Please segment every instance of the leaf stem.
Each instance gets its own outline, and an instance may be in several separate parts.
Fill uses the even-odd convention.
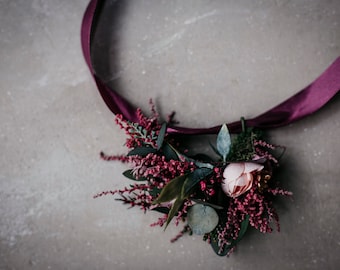
[[[245,133],[246,131],[245,119],[246,118],[242,117],[240,119],[242,127],[242,132]]]

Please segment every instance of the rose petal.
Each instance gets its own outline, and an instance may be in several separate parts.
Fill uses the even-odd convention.
[[[251,174],[247,174],[247,179],[248,181],[246,186],[245,184],[245,188],[244,192],[248,191],[252,186],[253,180],[253,175]]]
[[[249,181],[247,175],[249,174],[243,174],[238,178],[236,179],[235,184],[237,186],[242,186],[247,185],[247,184]],[[252,180],[251,178],[250,181]]]
[[[228,181],[225,179],[224,179],[221,185],[222,190],[228,195],[230,196],[232,194],[234,186],[235,186],[234,183],[236,181],[232,180]]]
[[[247,187],[246,186],[242,186],[242,188],[241,186],[237,194],[234,194],[238,196],[239,196],[247,191]]]
[[[255,163],[249,162],[245,162],[244,165],[244,173],[249,173],[255,171],[261,171],[264,167],[265,166]]]
[[[237,179],[244,171],[245,167],[244,163],[230,163],[225,169],[223,173],[223,177],[226,179]]]
[[[244,193],[249,190],[252,186],[253,180],[253,176],[250,174],[246,174],[248,175],[243,175],[243,181],[245,181],[244,184],[243,184],[239,194],[240,195]]]
[[[242,191],[242,187],[240,186],[235,186],[233,192],[231,193],[231,197],[235,198],[236,197],[240,195]]]

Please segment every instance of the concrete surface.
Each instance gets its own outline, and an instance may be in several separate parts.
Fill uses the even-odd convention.
[[[99,152],[124,153],[124,134],[114,124],[113,117],[99,96],[82,56],[79,33],[82,16],[87,4],[86,0],[61,1],[43,0],[0,0],[0,119],[1,123],[0,202],[0,269],[248,269],[338,269],[340,262],[339,200],[340,148],[339,135],[340,114],[338,97],[316,115],[270,133],[273,142],[287,146],[287,152],[282,162],[283,171],[279,178],[285,187],[294,192],[294,200],[277,200],[277,207],[281,220],[282,232],[265,235],[250,230],[231,258],[215,256],[210,247],[198,237],[185,237],[172,245],[169,241],[180,230],[171,225],[165,233],[162,229],[148,226],[158,218],[158,213],[144,214],[137,209],[129,209],[109,196],[94,200],[91,196],[100,191],[124,187],[127,183],[120,173],[127,167],[117,163],[107,163],[99,159]],[[179,120],[184,126],[201,127],[237,120],[240,116],[252,117],[268,109],[295,93],[315,79],[340,53],[340,0],[259,1],[205,1],[201,0],[171,1],[108,1],[97,31],[93,54],[96,68],[101,77],[136,104],[146,109],[149,97],[155,99],[164,116],[175,108]]]

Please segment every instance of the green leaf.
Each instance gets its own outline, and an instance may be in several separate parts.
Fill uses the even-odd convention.
[[[219,210],[223,209],[223,207],[218,205],[214,204],[204,201],[203,201],[199,199],[194,199],[192,198],[191,200],[199,204],[201,204],[206,205]]]
[[[211,245],[216,254],[220,256],[224,256],[227,255],[231,248],[232,248],[242,239],[244,235],[247,230],[249,222],[249,215],[247,215],[245,219],[242,221],[241,226],[238,237],[236,240],[231,240],[230,242],[232,243],[229,245],[225,245],[221,251],[220,253],[220,247],[218,241],[215,237],[211,240]]]
[[[163,123],[158,135],[156,143],[157,146],[157,150],[159,150],[162,146],[164,139],[166,133],[167,127],[166,123]]]
[[[172,219],[177,213],[182,205],[185,199],[183,198],[178,198],[173,204],[169,212],[164,230],[166,230],[167,227]]]
[[[179,160],[179,157],[177,153],[178,153],[169,143],[165,142],[164,144],[163,142],[162,150],[165,157],[167,161],[172,160]]]
[[[192,159],[202,162],[213,162],[213,159],[209,156],[205,154],[201,153],[197,154],[192,157]]]
[[[221,155],[218,151],[216,147],[210,142],[209,143],[209,144],[215,153],[219,156],[221,156]]]
[[[215,229],[219,222],[219,217],[217,213],[212,207],[201,204],[196,204],[189,209],[188,214],[188,224],[190,227],[193,233],[199,235],[203,235],[210,232]]]
[[[226,124],[223,124],[218,134],[217,139],[217,149],[219,153],[220,153],[222,157],[224,162],[226,161],[226,158],[230,150],[231,146],[231,138]]]
[[[123,175],[129,179],[131,180],[138,181],[145,181],[148,180],[144,177],[141,177],[137,179],[134,175],[133,172],[133,170],[129,169],[131,170],[127,170],[123,172]]]
[[[133,175],[132,170],[127,170],[123,172],[123,175],[129,179],[132,180],[136,180],[135,176]]]
[[[153,197],[158,197],[161,191],[161,189],[155,187],[154,189],[153,187],[153,189],[149,191],[149,194]]]
[[[187,175],[182,175],[180,176],[175,178],[170,181],[162,190],[160,194],[157,199],[152,203],[154,204],[162,203],[164,202],[168,202],[180,196],[183,185],[184,182],[187,177]]]
[[[194,163],[197,167],[202,168],[206,168],[213,169],[214,167],[212,164],[208,163],[206,163],[198,161],[194,161]]]
[[[214,239],[211,239],[211,243],[210,243],[212,248],[217,255],[220,256],[226,256],[230,250],[231,248],[231,246],[227,246],[227,245],[223,247],[223,248],[220,252],[220,247],[217,239],[216,238],[212,238]]]
[[[143,157],[147,156],[150,153],[156,153],[157,151],[157,150],[151,147],[147,147],[143,146],[141,147],[139,147],[135,148],[128,153],[127,156],[132,156],[137,155]]]
[[[150,210],[160,212],[158,213],[168,214],[169,212],[169,208],[167,207],[158,207],[154,208],[150,209]]]
[[[240,241],[243,237],[247,230],[249,222],[249,215],[247,215],[245,219],[242,221],[241,226],[238,237],[235,241],[234,245]]]
[[[209,175],[212,171],[212,169],[208,168],[198,168],[193,172],[189,174],[184,183],[183,186],[181,194],[183,194],[180,196],[184,197],[188,196],[192,188],[202,180]]]

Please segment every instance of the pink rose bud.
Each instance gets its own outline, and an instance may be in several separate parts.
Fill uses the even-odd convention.
[[[259,164],[250,162],[242,162],[238,163],[231,163],[224,169],[223,175],[224,179],[222,183],[222,190],[229,196],[233,198],[237,197],[249,190],[252,186],[253,180],[253,172],[261,171],[265,167]]]

